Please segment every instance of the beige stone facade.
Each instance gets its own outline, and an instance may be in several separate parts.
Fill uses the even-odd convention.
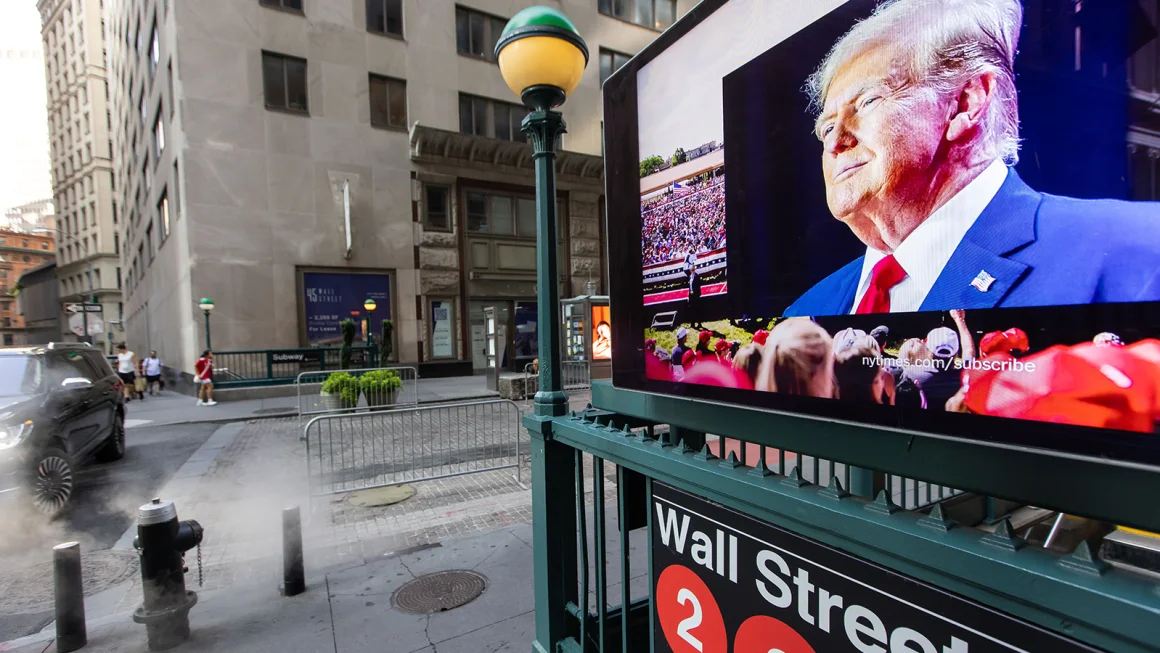
[[[91,334],[92,341],[111,354],[115,342],[123,341],[119,253],[121,246],[115,196],[110,112],[103,32],[102,0],[41,0],[36,4],[42,19],[42,35],[48,96],[48,124],[56,214],[57,270],[62,304],[61,323],[67,323],[63,303],[90,302],[94,294],[102,307],[99,332]]]
[[[308,330],[306,275],[318,272],[390,274],[390,313],[395,325],[395,358],[401,362],[473,361],[478,368],[478,323],[483,305],[501,305],[516,332],[535,297],[534,222],[528,222],[528,201],[535,195],[530,145],[510,137],[513,96],[490,57],[461,52],[465,39],[486,40],[512,15],[533,2],[504,0],[199,0],[105,0],[114,148],[117,153],[117,198],[123,217],[121,262],[129,339],[153,347],[172,365],[189,369],[204,343],[199,298],[213,298],[212,337],[215,350],[294,348],[319,343]],[[660,32],[599,12],[604,0],[567,0],[558,4],[576,23],[592,51],[584,81],[562,110],[569,126],[559,163],[562,294],[582,293],[590,279],[605,289],[602,204],[600,60],[603,48],[631,55]],[[384,34],[368,28],[368,7],[380,1],[387,11]],[[454,325],[434,342],[432,308],[439,308]],[[343,186],[349,186],[351,246],[347,251]],[[678,16],[688,11],[693,0],[646,0],[671,3]],[[390,14],[400,4],[401,23]]]

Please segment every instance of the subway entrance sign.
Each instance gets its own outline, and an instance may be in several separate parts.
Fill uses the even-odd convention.
[[[1054,653],[1092,652],[1097,650],[992,609],[659,482],[653,482],[652,514],[654,604],[653,623],[656,651],[676,653],[1006,653],[1050,651]]]

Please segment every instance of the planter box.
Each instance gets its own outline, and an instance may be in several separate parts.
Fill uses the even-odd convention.
[[[386,393],[368,393],[366,394],[368,405],[372,407],[383,407],[395,405],[397,397],[398,391],[394,390]]]
[[[357,401],[352,405],[343,401],[340,395],[334,394],[320,393],[320,400],[321,408],[328,412],[337,412],[345,410],[351,410],[357,406]]]

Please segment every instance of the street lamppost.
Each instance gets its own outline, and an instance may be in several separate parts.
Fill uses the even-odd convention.
[[[199,303],[199,307],[203,312],[205,319],[205,347],[207,350],[211,349],[210,326],[210,314],[214,308],[214,303],[212,299],[208,298],[202,298]]]
[[[373,332],[373,313],[377,306],[375,300],[371,298],[367,298],[364,302],[363,306],[367,313],[367,335],[366,339],[368,348],[373,348],[374,343]]]
[[[81,296],[83,334],[81,337],[83,342],[92,342],[88,327],[88,312],[84,304],[91,302],[96,303],[93,284],[93,267],[91,258],[88,251],[88,245],[61,229],[45,227],[37,229],[32,233],[44,233],[53,232],[64,239],[69,240],[84,249],[84,255],[86,259],[86,273],[88,289],[88,296]],[[59,259],[60,248],[56,247],[55,255]]]
[[[537,328],[540,354],[539,387],[534,399],[534,414],[541,417],[563,416],[567,411],[568,402],[562,386],[560,346],[559,291],[557,280],[555,159],[557,143],[567,128],[561,114],[555,110],[578,85],[589,58],[588,49],[575,26],[567,16],[553,7],[533,6],[520,11],[508,22],[497,43],[495,51],[502,76],[508,85],[532,111],[523,119],[521,130],[532,140],[536,179],[538,321]]]

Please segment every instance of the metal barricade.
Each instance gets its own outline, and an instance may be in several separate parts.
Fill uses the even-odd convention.
[[[378,410],[388,410],[399,407],[410,407],[418,404],[418,375],[416,367],[400,366],[346,371],[357,379],[368,373],[387,370],[397,373],[401,377],[402,386],[393,393],[378,391],[366,391],[362,389],[357,393],[355,402],[352,406],[349,398],[344,401],[342,395],[322,395],[322,388],[327,379],[337,371],[323,371],[305,372],[298,374],[295,380],[299,421],[300,426],[308,416],[354,411]]]
[[[517,469],[513,479],[522,487],[519,457],[529,449],[520,424],[521,409],[511,400],[482,401],[424,406],[386,411],[316,417],[307,424],[305,431],[308,482],[312,498],[354,491],[512,468]]]
[[[591,389],[590,370],[590,366],[588,361],[564,361],[561,366],[562,372],[562,384],[565,392],[587,390]]]
[[[566,392],[588,391],[591,387],[589,361],[562,361],[562,388]],[[524,393],[525,399],[533,397],[538,390],[538,373],[532,370],[534,365],[530,363],[524,367]]]
[[[523,391],[525,401],[531,399],[535,395],[538,390],[538,374],[535,363],[529,363],[524,366],[523,373]]]

